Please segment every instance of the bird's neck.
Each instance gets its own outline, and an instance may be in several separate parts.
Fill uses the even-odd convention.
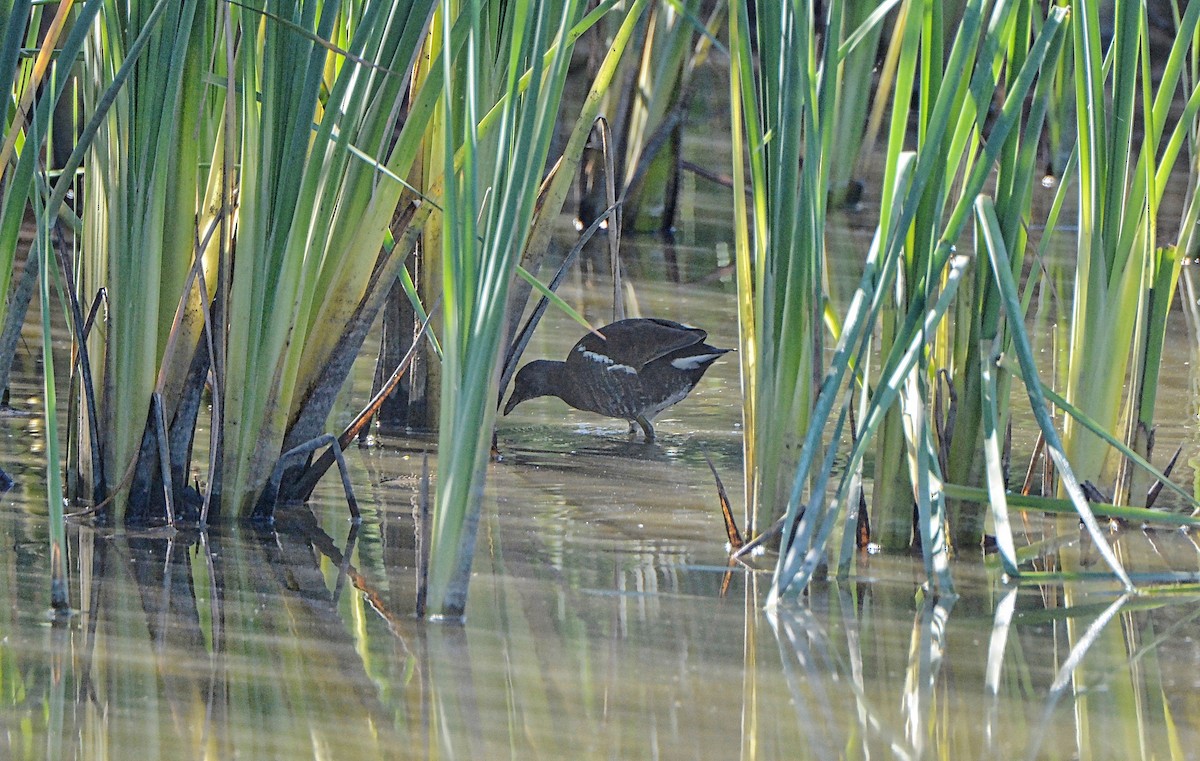
[[[538,389],[539,395],[559,396],[558,389],[562,389],[562,384],[565,380],[565,374],[566,362],[551,360],[541,360],[538,365]]]

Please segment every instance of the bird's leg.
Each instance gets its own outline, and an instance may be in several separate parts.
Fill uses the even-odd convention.
[[[652,443],[655,438],[654,430],[650,422],[644,415],[641,415],[636,418],[636,422],[642,429],[645,435],[645,443]]]

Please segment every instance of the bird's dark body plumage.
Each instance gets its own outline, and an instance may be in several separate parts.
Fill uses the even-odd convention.
[[[523,366],[515,378],[513,392],[504,408],[505,415],[522,401],[545,395],[557,396],[572,407],[634,422],[641,426],[648,442],[655,438],[651,422],[658,414],[687,396],[714,361],[729,350],[706,345],[706,331],[664,319],[638,318],[619,321],[598,329],[604,338],[589,332],[574,345],[565,362],[538,360]]]

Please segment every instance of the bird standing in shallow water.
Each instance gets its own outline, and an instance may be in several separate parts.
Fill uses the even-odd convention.
[[[574,345],[565,362],[538,359],[527,364],[516,374],[513,391],[503,410],[506,416],[518,403],[545,395],[556,396],[574,408],[630,421],[640,426],[648,443],[654,440],[653,419],[664,410],[685,398],[713,362],[729,350],[706,345],[707,331],[664,319],[638,318],[618,321],[598,329],[604,338],[589,332]]]

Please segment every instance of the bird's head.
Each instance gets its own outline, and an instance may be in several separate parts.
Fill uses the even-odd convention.
[[[503,414],[507,415],[521,402],[537,397],[556,394],[553,387],[552,377],[556,369],[564,363],[546,360],[536,360],[525,365],[518,371],[513,382],[513,390],[503,410]]]

